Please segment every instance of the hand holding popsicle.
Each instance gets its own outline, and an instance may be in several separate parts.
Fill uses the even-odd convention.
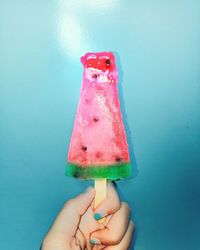
[[[80,59],[84,67],[83,80],[78,107],[68,153],[68,165],[66,169],[66,175],[77,178],[95,180],[95,189],[90,189],[67,202],[59,214],[52,227],[43,242],[42,250],[92,250],[128,250],[130,246],[134,226],[130,219],[130,211],[129,206],[125,203],[120,201],[112,183],[106,180],[112,180],[125,179],[131,175],[131,166],[127,140],[120,110],[120,105],[117,86],[118,78],[114,54],[110,52],[102,52],[100,53],[88,53]]]
[[[57,217],[50,230],[46,236],[43,242],[42,250],[74,250],[78,249],[97,250],[103,249],[110,250],[125,250],[129,249],[130,244],[134,227],[132,222],[130,220],[130,209],[126,203],[121,203],[112,183],[108,183],[107,197],[94,211],[94,200],[95,192],[93,188],[88,189],[87,191],[72,199],[67,202]],[[103,224],[99,224],[96,220],[102,217],[107,215],[106,220]]]

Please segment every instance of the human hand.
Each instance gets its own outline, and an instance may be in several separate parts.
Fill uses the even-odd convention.
[[[112,183],[108,182],[107,197],[95,210],[94,207],[94,200],[95,192],[93,188],[89,188],[85,192],[74,198],[66,202],[63,208],[57,217],[48,233],[43,241],[42,250],[92,250],[99,250],[103,249],[108,250],[125,250],[129,249],[134,228],[133,222],[130,219],[130,210],[127,204],[123,202],[121,203]],[[105,223],[100,224],[96,221],[102,217],[106,217]]]

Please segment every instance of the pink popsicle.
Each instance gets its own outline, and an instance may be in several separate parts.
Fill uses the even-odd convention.
[[[86,179],[106,178],[112,180],[121,179],[130,176],[131,172],[130,158],[126,136],[120,110],[120,104],[118,96],[118,91],[117,87],[118,75],[116,67],[114,54],[110,52],[102,52],[100,53],[88,53],[81,58],[84,68],[82,85],[78,107],[68,153],[68,165],[66,169],[66,175]]]

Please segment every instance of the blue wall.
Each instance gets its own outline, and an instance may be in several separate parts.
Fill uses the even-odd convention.
[[[79,193],[87,186],[88,182],[64,177],[66,154],[78,101],[82,75],[82,66],[78,58],[87,51],[97,51],[110,50],[116,52],[120,66],[120,97],[130,144],[134,146],[132,153],[134,179],[118,182],[118,187],[121,197],[129,202],[132,208],[137,228],[134,250],[200,250],[199,228],[200,224],[200,71],[200,2],[196,0],[159,1],[97,0],[80,1],[54,0],[33,1],[17,0],[0,0],[0,239],[0,249],[31,250],[38,249],[43,237],[65,200]]]

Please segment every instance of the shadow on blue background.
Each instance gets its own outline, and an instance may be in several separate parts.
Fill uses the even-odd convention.
[[[124,124],[129,148],[130,155],[132,167],[132,175],[129,179],[136,178],[138,174],[138,169],[136,160],[134,152],[134,145],[133,143],[134,137],[131,135],[134,134],[134,131],[132,132],[128,124],[128,118],[125,106],[125,102],[123,92],[123,73],[122,66],[120,62],[120,56],[118,52],[114,51],[118,72],[118,90],[120,102],[120,106]],[[136,215],[136,210],[133,210],[132,213],[132,218],[134,222],[135,227],[134,236],[131,247],[131,249],[134,249],[139,231],[139,222]],[[124,198],[120,189],[116,184],[117,189],[121,199],[124,200]],[[130,180],[133,181],[135,180]],[[130,184],[131,186],[131,181]]]

